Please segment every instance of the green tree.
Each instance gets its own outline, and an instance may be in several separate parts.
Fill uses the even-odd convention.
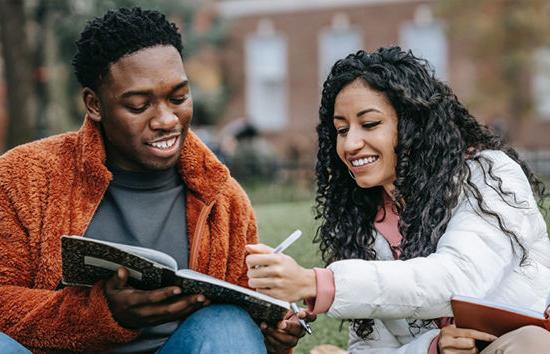
[[[523,119],[528,119],[532,110],[532,98],[530,86],[531,69],[536,51],[550,44],[550,1],[546,0],[441,0],[438,5],[439,13],[448,22],[448,34],[452,42],[459,43],[458,47],[467,49],[466,55],[475,63],[478,70],[474,87],[476,87],[474,106],[485,112],[489,112],[507,118],[510,132],[514,134]]]
[[[79,93],[80,88],[72,72],[71,63],[75,48],[74,44],[87,21],[94,17],[103,15],[107,10],[123,7],[141,6],[142,8],[158,10],[168,15],[182,30],[184,42],[184,55],[189,61],[190,70],[195,68],[202,73],[208,70],[207,75],[190,75],[196,109],[195,124],[211,124],[220,116],[226,102],[227,90],[222,79],[219,61],[215,59],[225,39],[225,25],[212,9],[213,1],[150,0],[25,0],[0,0],[0,24],[8,97],[8,117],[7,148],[41,137],[81,124],[82,112]],[[48,114],[52,102],[57,108],[54,114]],[[215,78],[204,83],[203,77]],[[34,38],[31,44],[26,41],[28,37]],[[201,57],[197,60],[191,60],[200,53]],[[52,91],[56,91],[56,96],[52,97]],[[207,61],[203,58],[215,58]],[[50,53],[55,53],[54,59]]]

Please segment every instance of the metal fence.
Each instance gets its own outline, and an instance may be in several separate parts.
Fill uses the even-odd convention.
[[[542,177],[548,180],[550,177],[550,150],[520,150],[519,153],[522,159],[524,159],[533,170],[537,176]]]

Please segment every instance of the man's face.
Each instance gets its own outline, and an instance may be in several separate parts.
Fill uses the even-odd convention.
[[[143,49],[123,57],[111,65],[108,73],[98,88],[99,109],[97,117],[91,114],[91,118],[101,123],[104,135],[108,161],[121,169],[138,172],[169,169],[177,163],[181,147],[187,133],[193,112],[189,85],[180,54],[173,46],[157,46]]]

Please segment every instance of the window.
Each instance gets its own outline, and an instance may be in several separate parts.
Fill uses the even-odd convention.
[[[332,67],[337,60],[344,58],[349,54],[357,51],[362,47],[360,34],[356,31],[344,28],[342,29],[332,28],[323,32],[320,37],[319,54],[320,80],[321,84],[325,81]]]
[[[541,119],[550,120],[550,48],[544,48],[536,51],[534,56],[535,68],[533,75],[533,90],[532,88],[534,105],[535,110]]]
[[[436,76],[442,80],[448,80],[448,44],[441,24],[432,19],[431,9],[426,4],[417,9],[414,22],[410,23],[405,23],[400,29],[400,42],[402,49],[406,50],[411,49],[415,56],[423,58],[427,60],[435,70]]]
[[[258,33],[248,38],[245,45],[246,67],[246,105],[247,113],[251,121],[260,131],[275,131],[284,128],[287,122],[287,96],[286,87],[287,65],[287,50],[285,38],[274,33]]]

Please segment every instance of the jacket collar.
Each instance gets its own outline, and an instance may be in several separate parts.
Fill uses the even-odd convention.
[[[189,129],[183,145],[180,156],[178,170],[185,184],[188,191],[192,192],[195,196],[206,204],[210,203],[229,181],[230,174],[228,170],[195,134]],[[78,133],[80,160],[79,169],[83,176],[94,184],[98,183],[107,185],[113,177],[105,165],[106,157],[105,146],[99,124],[93,121],[86,115],[84,122]]]

